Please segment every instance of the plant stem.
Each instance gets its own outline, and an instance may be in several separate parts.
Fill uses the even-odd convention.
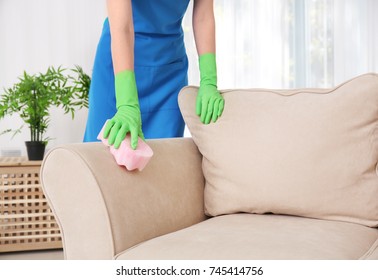
[[[33,91],[33,97],[34,97],[33,101],[35,102],[33,102],[34,112],[33,110],[34,116],[33,115],[34,119],[33,123],[35,123],[36,117],[36,112],[37,108],[36,101],[36,91],[34,86]],[[36,128],[32,129],[34,130],[34,139],[31,140],[34,141],[36,140]]]

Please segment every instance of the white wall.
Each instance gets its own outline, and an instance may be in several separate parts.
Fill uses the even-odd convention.
[[[220,89],[228,88],[253,87],[287,88],[294,87],[329,87],[366,72],[378,72],[378,16],[378,0],[306,0],[302,1],[284,0],[215,0],[215,15],[217,23],[217,51],[218,85]],[[87,73],[91,74],[96,47],[106,13],[106,0],[0,0],[0,95],[2,88],[11,86],[25,70],[33,73],[46,70],[49,65],[71,67],[75,64],[81,65]],[[87,112],[83,109],[73,121],[59,110],[53,110],[50,129],[46,135],[56,139],[49,142],[48,148],[65,143],[82,142]],[[192,33],[191,18],[191,4],[183,23],[186,47],[189,59],[189,84],[198,84],[199,76],[197,55]],[[9,149],[13,147],[24,150],[23,141],[30,139],[26,127],[21,135],[17,135],[12,141],[10,135],[0,136],[0,156],[2,149]],[[0,132],[9,127],[18,128],[22,122],[16,117],[0,120]],[[190,135],[187,129],[184,135]]]
[[[62,66],[70,68],[77,64],[81,66],[87,74],[91,75],[92,67],[96,48],[103,22],[106,16],[106,0],[0,0],[0,95],[4,88],[10,87],[25,70],[31,73],[45,72],[48,66]],[[87,110],[85,109],[78,112],[76,118],[72,122],[70,115],[64,115],[60,109],[52,110],[51,125],[46,135],[55,139],[50,141],[48,148],[64,143],[75,142],[81,142],[84,133]],[[0,136],[0,156],[1,150],[12,149],[21,149],[25,155],[24,141],[29,140],[28,129],[24,128],[22,133],[11,139],[11,135]],[[0,132],[8,128],[19,128],[23,122],[17,116],[0,120]]]

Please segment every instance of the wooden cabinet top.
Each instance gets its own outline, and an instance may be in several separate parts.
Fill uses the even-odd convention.
[[[21,166],[40,166],[42,162],[43,161],[30,161],[26,158],[28,157],[0,157],[0,167],[4,167]]]

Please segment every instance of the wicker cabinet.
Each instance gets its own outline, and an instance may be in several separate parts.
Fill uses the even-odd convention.
[[[62,248],[61,238],[59,228],[56,222],[43,193],[40,183],[39,176],[41,161],[27,161],[26,158],[8,157],[0,157],[0,252],[20,251]]]

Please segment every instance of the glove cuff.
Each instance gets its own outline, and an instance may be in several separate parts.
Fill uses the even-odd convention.
[[[201,81],[200,82],[200,86],[207,85],[211,85],[217,87],[217,74],[216,61],[216,57],[214,53],[207,53],[199,56],[199,61],[200,77]]]
[[[130,70],[125,70],[120,72],[115,75],[115,85],[116,107],[117,109],[122,106],[128,105],[137,106],[139,107],[138,95],[134,71]]]

